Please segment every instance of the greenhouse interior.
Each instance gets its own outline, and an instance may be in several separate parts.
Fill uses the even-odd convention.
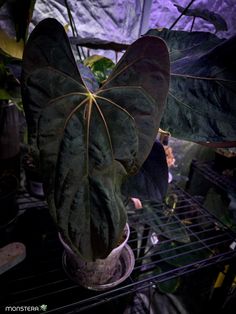
[[[236,314],[236,0],[83,0],[0,0],[0,288],[0,312],[27,312],[69,314],[75,313],[148,314]]]

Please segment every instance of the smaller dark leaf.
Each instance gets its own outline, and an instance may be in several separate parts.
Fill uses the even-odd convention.
[[[156,140],[148,157],[139,171],[136,175],[129,177],[126,181],[123,186],[123,194],[128,197],[134,197],[139,199],[144,200],[162,201],[166,194],[168,186],[168,169],[165,152],[163,147],[161,143]]]

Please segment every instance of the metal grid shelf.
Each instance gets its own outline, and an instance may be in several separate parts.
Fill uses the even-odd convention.
[[[91,309],[94,314],[95,307],[128,295],[150,286],[184,274],[198,270],[208,266],[224,262],[236,257],[236,250],[232,249],[236,235],[208,212],[193,198],[174,184],[170,188],[169,199],[174,199],[173,206],[163,204],[155,205],[155,211],[145,210],[134,210],[129,213],[129,221],[131,232],[129,243],[135,255],[136,261],[134,270],[127,280],[112,290],[101,292],[89,291],[77,285],[66,276],[62,268],[62,246],[58,240],[57,233],[47,211],[47,207],[44,201],[40,201],[25,194],[20,195],[19,200],[20,215],[14,240],[22,241],[27,246],[27,258],[20,264],[0,277],[0,283],[4,290],[0,297],[0,313],[4,310],[5,306],[23,306],[47,304],[49,308],[43,313],[76,313]]]
[[[194,170],[198,171],[201,175],[216,186],[223,190],[233,194],[235,197],[236,195],[236,180],[232,178],[222,174],[218,173],[214,168],[214,161],[207,161],[209,162],[199,161],[193,160],[191,166],[192,168],[192,172]]]

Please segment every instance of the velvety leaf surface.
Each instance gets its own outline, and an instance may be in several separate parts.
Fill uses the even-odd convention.
[[[39,148],[41,165],[45,180],[45,190],[51,213],[66,241],[75,252],[90,260],[107,256],[120,240],[126,221],[126,210],[122,200],[120,188],[123,181],[130,174],[135,173],[151,150],[153,144],[148,137],[154,138],[157,133],[166,95],[168,89],[169,73],[168,75],[169,64],[168,51],[163,41],[154,37],[144,37],[134,43],[123,57],[103,88],[92,94],[80,76],[63,27],[56,20],[47,19],[38,24],[32,33],[24,54],[22,82],[25,108],[33,145]],[[155,53],[154,68],[151,61]],[[141,69],[145,74],[139,76]],[[165,87],[164,92],[159,88]],[[155,91],[151,90],[155,85]]]
[[[236,46],[236,36],[226,40],[217,40],[214,35],[203,35],[203,41],[201,41],[201,35],[193,33],[185,34],[175,31],[174,32],[165,30],[163,34],[159,31],[152,30],[151,34],[167,39],[167,46],[169,42],[172,57],[171,68],[171,83],[168,96],[167,105],[161,123],[161,127],[166,130],[170,131],[173,136],[182,139],[198,142],[211,142],[215,143],[236,141],[236,64],[235,60]],[[186,40],[193,36],[192,43]]]
[[[167,55],[167,51],[165,42],[161,40],[155,41],[153,36],[146,36],[139,39],[131,45],[121,59],[108,79],[99,90],[98,95],[105,98],[112,99],[115,103],[122,104],[122,106],[134,119],[138,130],[139,142],[138,154],[136,158],[137,169],[141,166],[146,159],[151,150],[157,134],[164,107],[169,86],[169,59]]]

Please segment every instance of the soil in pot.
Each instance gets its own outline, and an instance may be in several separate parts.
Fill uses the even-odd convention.
[[[134,265],[134,257],[133,253],[131,249],[127,244],[130,232],[128,224],[126,224],[125,231],[125,238],[123,242],[118,246],[109,254],[107,258],[103,259],[98,259],[95,261],[86,261],[77,256],[63,240],[60,234],[59,235],[60,240],[65,249],[62,262],[63,262],[63,266],[66,273],[72,280],[84,287],[89,289],[96,290],[105,290],[110,289],[119,284],[123,281],[129,276],[133,269]]]

